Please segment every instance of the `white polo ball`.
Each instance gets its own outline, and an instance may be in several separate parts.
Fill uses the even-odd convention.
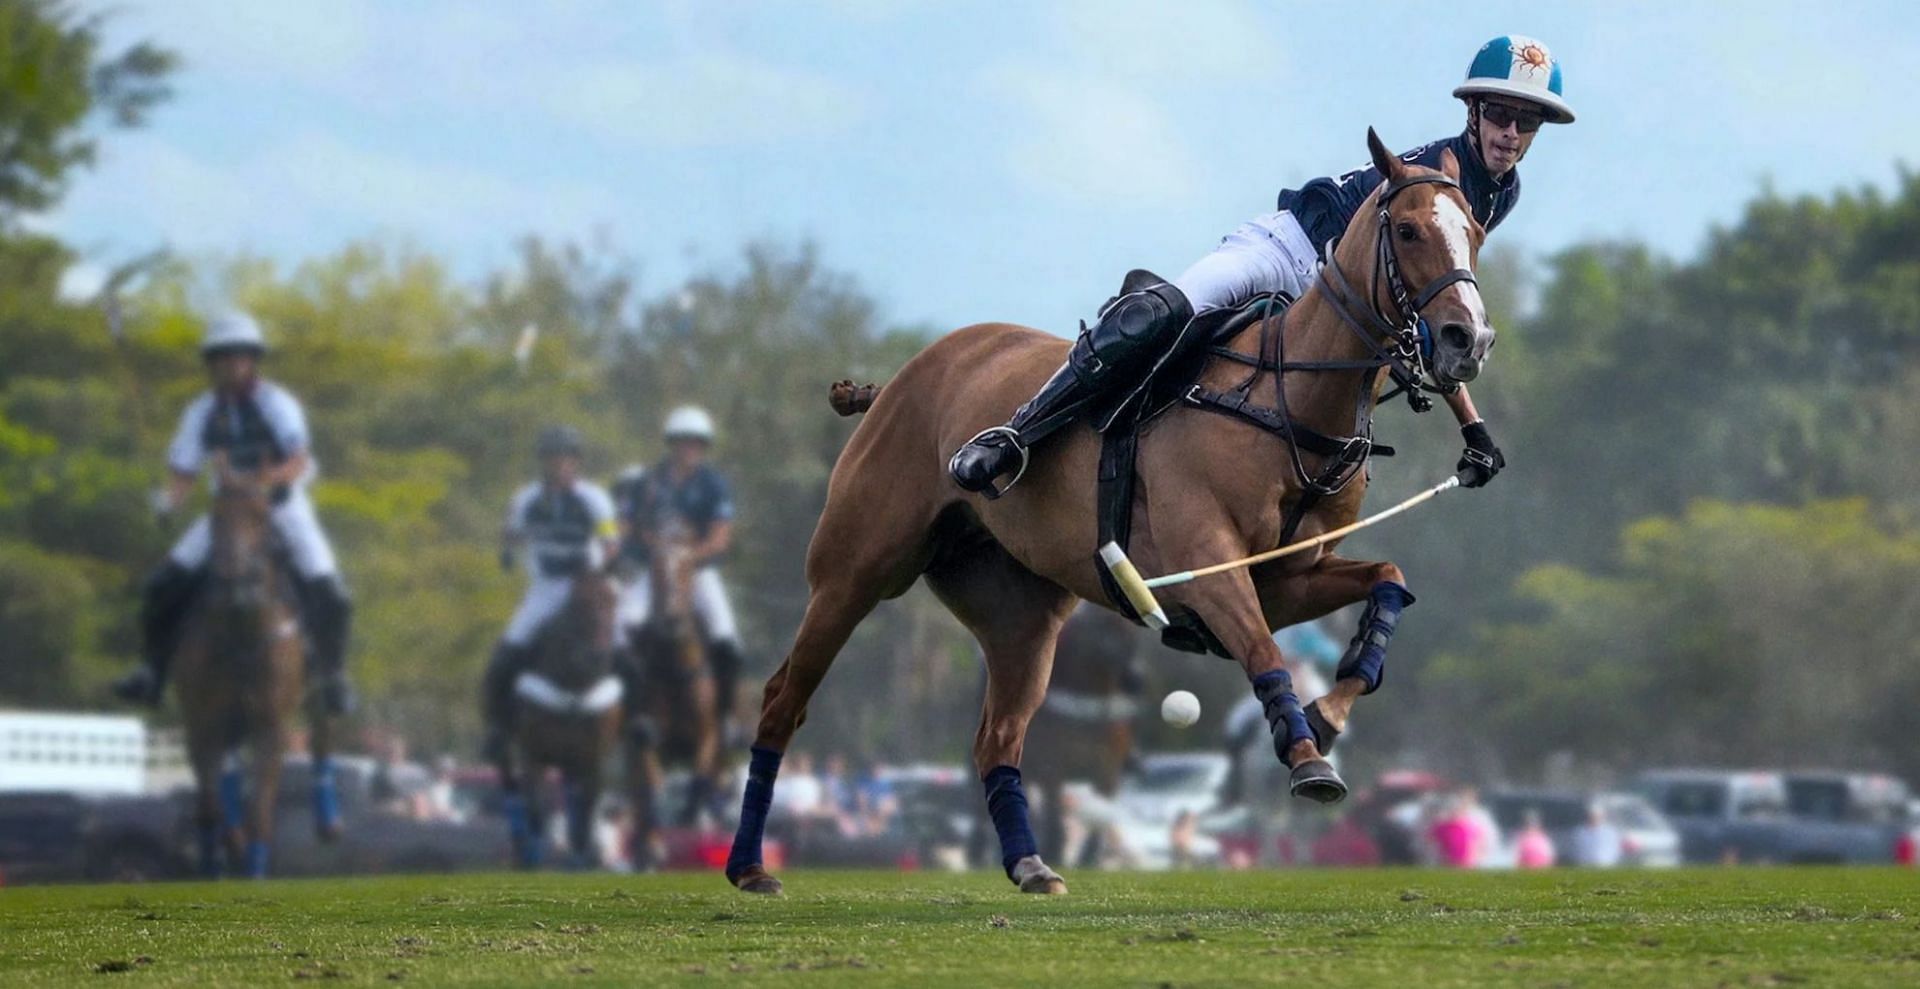
[[[1185,690],[1177,690],[1166,695],[1161,704],[1161,716],[1164,722],[1174,727],[1185,728],[1197,722],[1201,713],[1201,705],[1195,694]]]

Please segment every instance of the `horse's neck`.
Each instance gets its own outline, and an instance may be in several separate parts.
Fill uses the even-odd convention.
[[[1286,373],[1284,384],[1286,411],[1291,418],[1325,435],[1342,438],[1353,432],[1363,377],[1377,379],[1365,399],[1369,408],[1378,392],[1378,371],[1354,370],[1304,370]],[[1345,323],[1318,278],[1308,291],[1290,307],[1277,331],[1285,335],[1278,355],[1287,363],[1366,360],[1373,355]],[[1234,363],[1216,360],[1207,375],[1213,388],[1230,388],[1247,379],[1247,367]],[[1262,343],[1261,325],[1257,321],[1234,336],[1227,346],[1248,356],[1260,355]],[[1251,399],[1266,407],[1278,407],[1281,390],[1272,373],[1261,373]]]

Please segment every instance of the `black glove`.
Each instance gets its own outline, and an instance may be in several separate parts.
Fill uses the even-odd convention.
[[[1466,447],[1456,467],[1462,486],[1470,488],[1483,486],[1507,465],[1503,455],[1494,443],[1483,421],[1477,420],[1462,427],[1461,431]]]

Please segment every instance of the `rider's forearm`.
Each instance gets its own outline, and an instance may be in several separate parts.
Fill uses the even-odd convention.
[[[716,560],[727,552],[730,547],[732,527],[730,522],[715,523],[709,535],[697,548],[696,557],[703,564]]]
[[[262,480],[270,487],[278,487],[292,485],[306,471],[310,463],[310,455],[303,450],[286,459],[283,463],[262,472]]]
[[[1451,392],[1445,395],[1446,402],[1455,415],[1458,423],[1463,426],[1482,419],[1481,418],[1465,385],[1461,385]]]
[[[186,502],[197,482],[197,473],[171,471],[166,482],[166,510],[171,511],[177,509]]]

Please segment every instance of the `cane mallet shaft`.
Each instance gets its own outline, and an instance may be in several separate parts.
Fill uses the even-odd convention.
[[[1323,534],[1255,555],[1201,568],[1145,579],[1119,546],[1111,541],[1100,548],[1100,557],[1136,612],[1154,629],[1167,627],[1168,619],[1153,593],[1153,589],[1184,584],[1199,578],[1255,565],[1306,550],[1340,538],[1409,510],[1444,492],[1460,486],[1460,477],[1454,476],[1376,514]]]

